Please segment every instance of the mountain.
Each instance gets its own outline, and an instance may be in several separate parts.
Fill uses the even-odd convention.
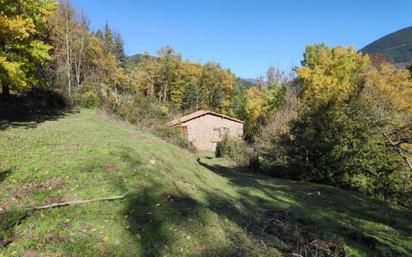
[[[253,86],[254,86],[254,82],[248,79],[246,79],[238,77],[237,79],[236,77],[236,83],[237,83],[243,87],[245,89],[247,89]]]
[[[135,65],[136,65],[143,60],[143,58],[144,54],[134,54],[136,55],[127,56],[126,61],[126,67],[131,67]]]
[[[252,78],[244,78],[244,80],[249,82],[253,84],[256,84],[256,79]]]
[[[362,53],[366,53],[374,55],[380,55],[387,59],[392,61],[396,64],[404,67],[412,62],[412,26],[411,26],[387,35],[377,40],[366,46],[360,50]]]

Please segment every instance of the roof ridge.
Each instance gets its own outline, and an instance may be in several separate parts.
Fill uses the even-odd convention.
[[[171,127],[175,126],[182,123],[199,117],[208,114],[210,114],[224,118],[237,122],[241,123],[245,123],[242,120],[238,119],[222,114],[213,111],[207,110],[200,110],[193,112],[175,119],[167,123],[168,126]]]

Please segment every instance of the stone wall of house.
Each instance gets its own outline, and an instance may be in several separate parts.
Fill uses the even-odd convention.
[[[181,126],[187,126],[187,139],[198,149],[202,151],[215,151],[217,143],[221,141],[226,132],[230,137],[241,138],[243,135],[243,124],[239,122],[233,121],[226,118],[216,116],[211,114],[207,114],[183,123],[182,122]]]

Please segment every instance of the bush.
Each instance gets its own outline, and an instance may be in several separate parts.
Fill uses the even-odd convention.
[[[195,146],[189,141],[185,139],[181,131],[181,130],[169,128],[167,128],[162,130],[162,135],[161,133],[162,138],[168,142],[194,153],[198,151],[197,150]]]
[[[129,95],[124,96],[120,96],[118,101],[114,108],[107,106],[113,112],[129,122],[137,125],[142,128],[149,128],[158,132],[162,130],[166,122],[170,119],[169,108],[168,106],[161,103],[154,99],[140,95],[133,96]]]
[[[99,97],[94,91],[90,90],[88,90],[80,96],[80,106],[86,108],[91,108],[96,107],[100,105],[100,101]]]
[[[272,113],[268,118],[266,125],[261,128],[255,144],[258,152],[261,158],[260,164],[266,173],[270,173],[270,175],[287,177],[285,168],[287,165],[287,154],[285,146],[285,141],[287,141],[291,124],[298,118],[298,111],[300,104],[298,96],[295,88],[287,88],[284,98],[283,104],[277,111]]]
[[[241,165],[249,165],[253,162],[256,166],[255,160],[256,162],[256,156],[252,156],[252,152],[247,145],[243,140],[235,139],[225,135],[221,142],[217,143],[216,149],[215,156],[219,158],[228,158],[235,161]]]

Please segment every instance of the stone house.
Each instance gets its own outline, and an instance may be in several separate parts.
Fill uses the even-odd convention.
[[[185,139],[193,143],[196,148],[201,151],[215,151],[217,143],[220,142],[225,134],[231,137],[242,139],[243,133],[243,126],[244,122],[240,120],[210,111],[206,111],[200,110],[171,121],[167,125],[171,128],[176,128],[181,130]]]

